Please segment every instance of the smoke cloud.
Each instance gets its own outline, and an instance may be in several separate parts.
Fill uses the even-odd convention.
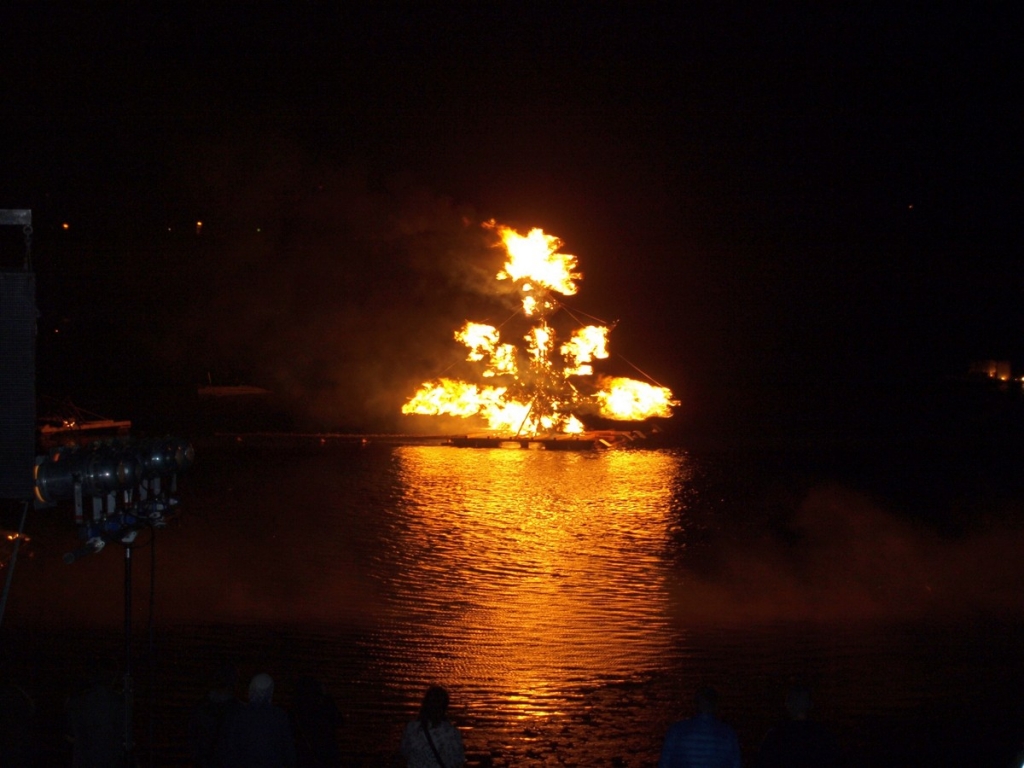
[[[1024,614],[1024,572],[1018,554],[1024,544],[1024,530],[1005,515],[955,535],[940,533],[935,527],[901,517],[865,493],[837,484],[821,484],[810,488],[786,523],[748,534],[735,533],[717,538],[693,562],[675,596],[681,622],[816,621],[857,621],[870,619],[949,618],[1016,615]]]
[[[174,327],[156,346],[162,364],[175,369],[187,368],[201,381],[209,374],[215,383],[257,383],[272,390],[300,428],[401,431],[400,406],[423,381],[439,374],[462,359],[452,340],[452,331],[470,316],[499,322],[510,303],[497,296],[494,277],[503,260],[474,210],[403,175],[375,176],[355,165],[329,165],[286,147],[228,146],[212,148],[190,160],[177,183],[189,188],[205,222],[196,247],[181,258],[182,287]]]

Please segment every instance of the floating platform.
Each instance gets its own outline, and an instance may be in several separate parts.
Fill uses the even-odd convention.
[[[370,444],[399,445],[427,445],[466,448],[492,448],[565,451],[595,451],[626,447],[651,447],[648,435],[639,431],[596,430],[575,435],[566,434],[522,437],[484,433],[453,435],[371,434],[273,432],[219,433],[194,439],[193,443],[206,450],[229,449],[304,451],[320,452],[335,449],[364,448]]]
[[[462,448],[514,448],[532,450],[574,451],[603,450],[630,445],[639,440],[643,440],[646,436],[639,432],[617,431],[606,430],[570,435],[563,434],[555,435],[522,437],[508,436],[498,436],[487,434],[459,436],[449,438],[448,444]]]
[[[116,420],[104,419],[98,420],[76,422],[68,421],[59,424],[51,423],[42,424],[37,430],[37,441],[39,448],[44,450],[65,445],[83,445],[96,441],[118,437],[127,437],[131,431],[132,422],[128,420]]]
[[[246,398],[267,396],[272,394],[270,390],[261,387],[248,385],[227,385],[223,386],[213,385],[206,385],[198,388],[197,393],[200,398],[237,398],[242,397]]]

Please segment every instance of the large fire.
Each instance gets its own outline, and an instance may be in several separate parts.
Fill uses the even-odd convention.
[[[513,281],[522,298],[520,313],[534,323],[520,339],[503,340],[498,326],[468,321],[453,337],[468,348],[467,361],[478,364],[479,374],[486,384],[443,378],[425,382],[401,410],[406,414],[482,416],[494,433],[524,436],[585,431],[578,415],[596,414],[607,419],[636,422],[653,417],[670,417],[677,402],[668,388],[627,378],[594,375],[593,361],[607,359],[609,326],[587,325],[573,329],[561,342],[551,321],[561,310],[578,323],[554,295],[571,296],[577,293],[576,281],[582,278],[575,256],[559,252],[563,241],[534,227],[526,236],[493,221],[483,224],[499,237],[495,247],[504,247],[508,258],[495,279]]]

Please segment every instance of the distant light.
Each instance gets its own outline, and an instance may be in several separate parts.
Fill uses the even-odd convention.
[[[200,235],[202,231],[203,223],[202,221],[197,221],[196,224],[196,235]]]
[[[68,230],[69,228],[69,223],[65,222],[62,225],[62,229],[64,230]]]
[[[914,205],[913,204],[909,204],[908,207],[908,209],[912,210],[914,207]]]

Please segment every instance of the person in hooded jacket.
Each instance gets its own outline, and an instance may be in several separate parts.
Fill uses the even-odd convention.
[[[223,764],[228,768],[294,768],[296,764],[296,753],[289,718],[284,709],[272,703],[274,682],[270,675],[261,672],[252,678],[249,688],[249,701],[232,715],[225,724],[225,737],[223,745]]]

